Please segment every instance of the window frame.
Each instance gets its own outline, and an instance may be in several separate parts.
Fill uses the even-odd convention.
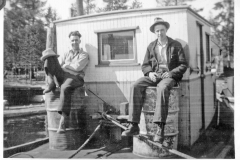
[[[96,35],[97,33],[98,49],[98,66],[111,66],[118,65],[116,66],[127,65],[137,65],[137,49],[136,32],[138,28],[139,30],[139,26],[134,26],[134,27],[116,28],[111,29],[99,30],[95,31]],[[102,39],[101,35],[103,34],[112,33],[127,32],[129,31],[133,32],[133,59],[115,60],[102,60]]]
[[[211,44],[210,39],[210,33],[209,35],[206,31],[205,33],[206,45],[206,63],[210,63],[211,61],[211,47],[210,42]]]

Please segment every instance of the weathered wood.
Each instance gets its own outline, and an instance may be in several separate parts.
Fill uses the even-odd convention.
[[[46,45],[46,49],[51,48],[52,48],[55,53],[57,53],[57,49],[56,36],[56,27],[52,22],[48,28],[47,26],[47,30]]]

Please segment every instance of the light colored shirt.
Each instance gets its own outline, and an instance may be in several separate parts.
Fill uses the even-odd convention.
[[[161,65],[161,63],[166,64],[167,62],[167,58],[166,53],[168,41],[166,43],[162,45],[159,41],[157,44],[158,48],[158,60]]]
[[[74,75],[81,75],[79,76],[83,77],[85,76],[85,72],[87,65],[89,61],[89,56],[87,52],[85,52],[81,49],[77,52],[75,54],[73,50],[71,50],[65,53],[61,56],[60,55],[59,59],[58,59],[61,66],[64,71]]]
[[[160,69],[165,71],[168,70],[167,63],[167,54],[166,56],[167,49],[168,41],[163,45],[159,42],[158,42],[156,47],[155,48],[156,54],[157,52],[157,56],[159,68]]]

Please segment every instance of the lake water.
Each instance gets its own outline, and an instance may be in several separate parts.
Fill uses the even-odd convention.
[[[8,148],[13,146],[20,145],[25,143],[34,141],[40,139],[44,138],[46,137],[45,124],[45,115],[35,115],[33,116],[25,116],[14,118],[4,119],[4,148]]]

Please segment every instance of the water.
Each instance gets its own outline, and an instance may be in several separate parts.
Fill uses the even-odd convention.
[[[20,145],[25,143],[34,141],[40,139],[44,138],[46,137],[45,124],[45,115],[35,115],[33,116],[25,116],[14,118],[4,119],[4,148],[8,148],[13,146]]]

